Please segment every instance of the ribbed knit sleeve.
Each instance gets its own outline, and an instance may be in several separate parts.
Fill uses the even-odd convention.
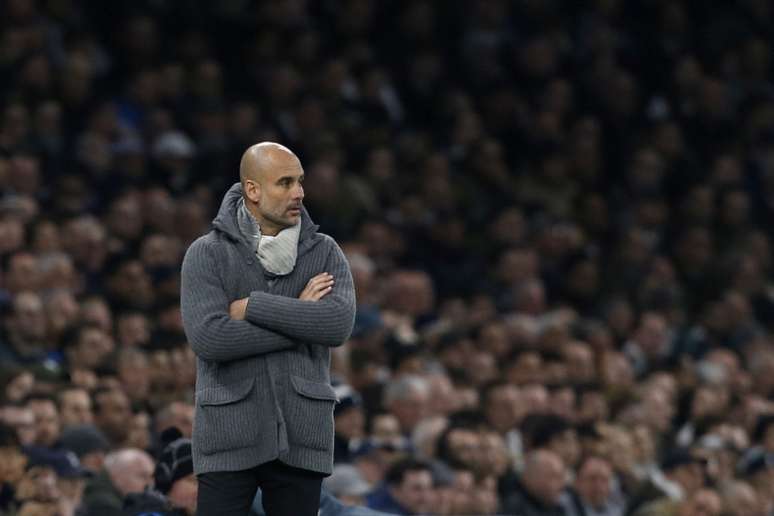
[[[196,355],[205,360],[216,361],[229,361],[255,355],[294,348],[298,345],[292,340],[269,329],[259,327],[244,320],[234,320],[230,318],[228,310],[231,301],[227,297],[215,268],[216,264],[207,242],[201,237],[190,246],[183,260],[181,276],[181,311],[185,332],[191,346]]]
[[[330,273],[334,279],[333,290],[318,301],[308,301],[257,291],[251,292],[246,310],[245,319],[258,326],[276,331],[292,338],[315,344],[332,347],[341,345],[349,338],[354,324],[355,310],[356,306],[353,280],[348,263],[342,251],[336,243],[331,240],[331,251],[322,255],[319,267],[313,267],[317,270]]]

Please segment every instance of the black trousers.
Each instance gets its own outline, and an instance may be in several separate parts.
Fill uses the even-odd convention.
[[[249,512],[258,488],[262,490],[263,506],[267,516],[314,516],[318,514],[323,474],[291,467],[276,460],[250,469],[231,472],[211,472],[198,475],[197,516],[247,516]]]

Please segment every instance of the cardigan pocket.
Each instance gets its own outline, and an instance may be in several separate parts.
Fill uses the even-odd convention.
[[[289,396],[286,414],[288,422],[288,437],[291,442],[306,447],[319,450],[332,450],[333,446],[334,428],[333,411],[334,405],[338,400],[334,390],[327,382],[315,382],[296,375],[290,375],[291,384],[296,395]]]
[[[235,450],[257,445],[259,436],[256,421],[255,407],[251,411],[250,402],[250,394],[254,388],[255,378],[250,378],[223,386],[204,389],[196,393],[196,400],[198,407],[196,413],[196,427],[197,437],[202,453],[211,454],[218,452]]]

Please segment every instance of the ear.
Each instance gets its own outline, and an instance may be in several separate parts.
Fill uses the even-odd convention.
[[[261,186],[256,182],[252,180],[246,180],[244,187],[244,193],[247,198],[254,203],[258,204],[260,199],[261,193]]]

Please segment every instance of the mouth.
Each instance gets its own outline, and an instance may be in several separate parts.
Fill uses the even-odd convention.
[[[300,215],[301,211],[301,207],[300,206],[298,207],[292,207],[287,210],[288,214],[293,215],[293,216]]]

